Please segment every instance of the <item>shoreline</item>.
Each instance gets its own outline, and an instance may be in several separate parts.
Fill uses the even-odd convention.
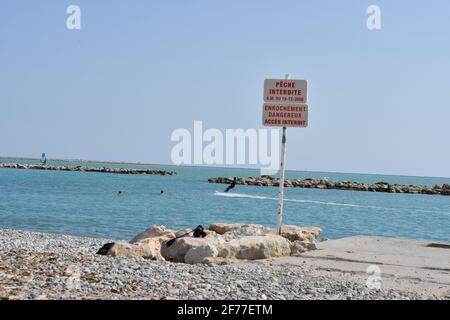
[[[324,247],[298,257],[276,258],[264,260],[246,261],[237,264],[211,267],[203,264],[193,265],[136,258],[113,257],[99,255],[95,252],[109,239],[82,237],[26,231],[13,229],[0,229],[0,298],[7,299],[184,299],[194,300],[211,299],[389,299],[450,299],[450,290],[447,295],[437,294],[434,289],[433,284],[425,279],[402,277],[393,281],[383,273],[384,285],[379,289],[369,289],[366,284],[367,276],[353,270],[340,271],[323,265],[326,261],[319,255],[329,255],[329,249],[336,253],[340,243],[343,250],[351,241],[355,257],[361,258],[354,246],[365,241],[354,241],[350,238],[344,238],[336,241],[330,240],[318,244]],[[342,260],[329,260],[334,267],[341,268]],[[365,270],[366,264],[359,262],[351,264],[352,268],[361,267]],[[372,237],[362,237],[371,243],[381,240]],[[428,274],[445,271],[434,271],[430,269],[422,271]],[[413,245],[418,241],[401,240],[405,243]],[[389,268],[389,264],[379,264],[383,270]],[[408,285],[418,281],[419,285]],[[433,248],[428,250],[446,250]],[[409,256],[409,250],[404,253]]]
[[[0,169],[9,169],[34,170],[57,171],[84,172],[110,173],[115,174],[132,174],[155,175],[165,176],[167,175],[171,176],[176,175],[176,172],[172,171],[157,170],[145,169],[139,169],[117,168],[98,167],[76,166],[61,166],[39,165],[26,164],[12,163],[0,163]]]
[[[90,160],[78,159],[66,159],[52,158],[48,158],[47,161],[67,162],[86,163],[112,164],[138,165],[144,165],[161,166],[161,164],[152,163],[138,162],[133,162],[111,161]],[[9,160],[30,161],[40,161],[40,158],[28,157],[4,157],[0,156],[0,160]]]

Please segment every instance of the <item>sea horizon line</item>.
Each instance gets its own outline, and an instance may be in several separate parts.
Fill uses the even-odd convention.
[[[177,165],[173,164],[157,163],[134,161],[125,161],[103,160],[77,159],[53,158],[47,158],[48,161],[52,161],[71,162],[115,164],[136,165],[166,166],[196,168],[213,168],[235,170],[258,170],[261,168],[253,167],[229,167],[217,165],[218,166],[210,165]],[[286,169],[286,171],[295,172],[323,173],[340,174],[368,175],[373,176],[402,177],[417,178],[446,179],[450,179],[450,177],[442,176],[413,175],[405,174],[379,173],[357,172],[333,171],[311,170],[290,169]],[[0,156],[0,160],[29,160],[38,161],[41,159],[37,157],[9,156]]]

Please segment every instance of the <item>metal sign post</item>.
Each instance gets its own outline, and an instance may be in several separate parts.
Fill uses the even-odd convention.
[[[284,191],[286,151],[287,127],[302,127],[304,128],[308,126],[307,82],[306,80],[289,80],[289,75],[285,74],[285,79],[266,79],[264,83],[264,101],[266,102],[263,106],[263,116],[262,118],[264,126],[277,126],[282,127],[282,138],[280,168],[278,210],[277,229],[277,233],[281,234],[283,210],[283,201]]]
[[[284,126],[282,129],[282,140],[280,160],[280,171],[279,186],[279,190],[278,195],[279,193],[278,206],[278,211],[277,230],[277,234],[281,235],[282,218],[283,210],[284,183],[285,171],[286,149],[286,139],[287,127]],[[285,78],[287,80],[289,79],[289,75],[287,74],[286,73]]]
[[[285,170],[286,150],[286,134],[287,128],[283,126],[282,131],[282,140],[281,153],[280,170],[279,187],[278,212],[277,233],[281,235],[282,217],[283,211],[283,207],[284,185]]]

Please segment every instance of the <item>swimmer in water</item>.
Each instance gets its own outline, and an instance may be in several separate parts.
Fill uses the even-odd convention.
[[[162,196],[164,195],[164,191],[162,189],[160,192],[161,197]]]
[[[228,185],[228,188],[223,192],[227,192],[235,187],[236,183],[236,179],[237,180],[235,176],[233,180],[233,181],[229,187]]]
[[[118,191],[117,195],[119,196],[123,194],[122,191]]]

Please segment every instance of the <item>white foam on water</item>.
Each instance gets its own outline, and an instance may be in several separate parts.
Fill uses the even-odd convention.
[[[381,207],[368,206],[364,206],[353,204],[343,203],[327,202],[312,200],[290,199],[286,198],[283,200],[289,202],[310,203],[327,205],[342,206],[356,207],[369,208],[383,208]],[[263,200],[278,200],[278,198],[262,196],[253,195],[237,193],[228,193],[215,191],[215,195],[218,196],[234,198],[243,198]]]
[[[263,196],[259,196],[253,195],[243,194],[231,192],[225,193],[227,192],[220,192],[216,191],[214,194],[217,196],[227,197],[236,198],[248,198],[252,199],[269,200],[276,200],[276,198],[267,197]]]

